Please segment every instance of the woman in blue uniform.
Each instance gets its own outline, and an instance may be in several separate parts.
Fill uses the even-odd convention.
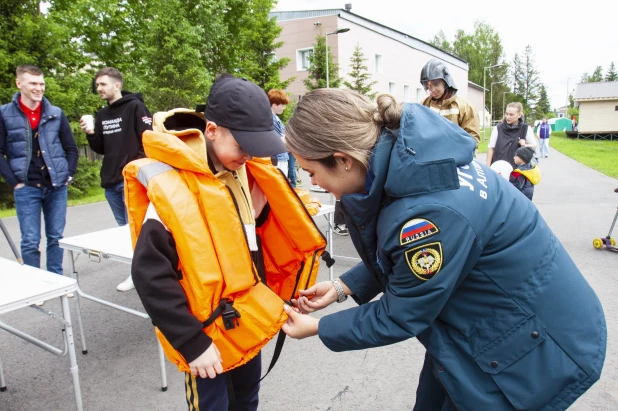
[[[464,130],[419,104],[398,105],[392,96],[382,95],[375,104],[352,90],[318,89],[305,95],[287,125],[286,142],[303,168],[312,175],[312,181],[335,195],[341,202],[351,237],[363,262],[334,281],[321,282],[303,292],[296,305],[299,312],[288,309],[290,317],[283,330],[294,339],[316,335],[333,351],[357,350],[391,344],[415,337],[428,349],[417,392],[415,410],[565,410],[599,378],[606,351],[606,325],[600,301],[532,203],[504,179],[485,166],[473,161],[475,142]],[[303,314],[346,299],[349,295],[361,306],[318,318]]]

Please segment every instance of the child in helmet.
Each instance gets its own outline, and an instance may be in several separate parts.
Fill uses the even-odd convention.
[[[431,59],[423,68],[421,72],[420,81],[424,88],[430,95],[421,103],[461,127],[477,141],[477,147],[480,140],[478,116],[476,110],[462,98],[457,95],[457,88],[451,75],[448,69],[444,63],[437,59]]]

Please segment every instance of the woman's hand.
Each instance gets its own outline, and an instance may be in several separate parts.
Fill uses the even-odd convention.
[[[319,319],[314,318],[297,312],[297,311],[287,305],[284,305],[284,309],[288,316],[287,322],[283,324],[282,329],[290,338],[301,339],[308,337],[318,335],[318,329]]]
[[[524,139],[520,139],[519,141],[519,145],[522,147],[526,145],[526,140]]]
[[[319,283],[318,283],[306,290],[298,290],[301,296],[297,299],[292,300],[293,304],[300,309],[301,313],[310,313],[326,307],[332,303],[338,300],[338,296],[333,284],[331,281],[324,281]]]
[[[202,378],[209,378],[214,379],[217,374],[223,373],[222,360],[220,353],[214,342],[212,342],[206,351],[193,361],[189,363],[191,373],[194,377],[198,375]]]

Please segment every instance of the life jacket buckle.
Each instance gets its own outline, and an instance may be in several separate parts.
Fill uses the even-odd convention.
[[[233,301],[226,301],[225,305],[225,309],[221,315],[222,315],[223,322],[226,330],[234,329],[237,326],[239,326],[239,322],[238,320],[241,316],[239,312],[233,307]]]

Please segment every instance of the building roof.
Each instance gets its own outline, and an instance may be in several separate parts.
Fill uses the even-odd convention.
[[[574,101],[591,100],[597,100],[618,99],[618,80],[613,82],[602,82],[580,83],[577,86],[574,97]]]
[[[435,57],[443,60],[465,70],[469,70],[468,64],[465,60],[444,51],[426,42],[405,33],[396,30],[343,9],[328,9],[324,10],[286,11],[277,11],[269,13],[269,17],[276,17],[278,22],[327,16],[335,16],[359,25],[402,43],[410,47],[424,52]]]
[[[468,81],[468,86],[471,87],[472,87],[481,91],[483,91],[484,89],[483,87],[471,81]]]

